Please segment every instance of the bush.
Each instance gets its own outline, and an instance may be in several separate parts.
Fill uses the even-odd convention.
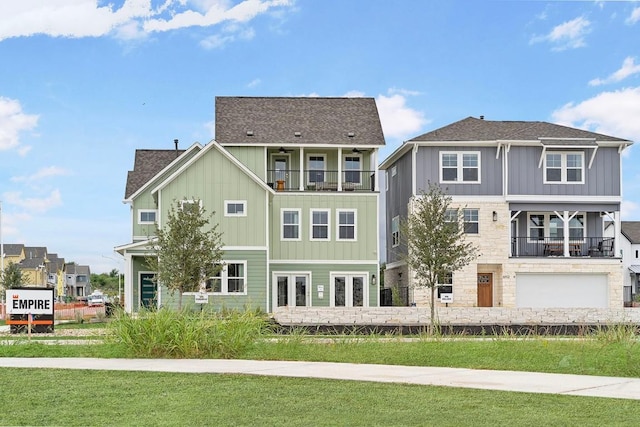
[[[156,311],[143,311],[135,318],[120,310],[115,313],[114,319],[109,326],[109,339],[124,345],[132,357],[181,358],[236,358],[247,352],[259,338],[269,331],[268,321],[259,313],[248,311],[226,311],[222,313],[178,311],[163,308]]]

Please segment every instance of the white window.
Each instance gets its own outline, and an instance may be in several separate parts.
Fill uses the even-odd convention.
[[[247,202],[245,201],[228,200],[224,202],[225,204],[225,216],[246,216],[246,206]]]
[[[463,228],[466,234],[479,234],[479,209],[472,209],[466,208],[462,210],[462,214]],[[446,209],[444,219],[447,222],[459,222],[459,211],[456,209]]]
[[[391,230],[392,232],[392,247],[397,247],[400,243],[400,220],[399,216],[396,216],[392,218]]]
[[[392,165],[391,171],[392,171],[391,173],[392,177],[397,175],[397,167],[395,164],[393,167]]]
[[[479,216],[478,209],[463,209],[463,213],[464,231],[467,234],[479,234]]]
[[[154,224],[156,221],[156,210],[142,209],[138,210],[138,224]]]
[[[356,211],[354,210],[336,210],[337,218],[337,240],[357,240],[356,228],[357,224]]]
[[[281,240],[301,240],[300,226],[301,222],[301,213],[300,209],[281,209],[281,222],[282,226],[281,231]]]
[[[326,241],[330,240],[329,232],[330,226],[329,222],[330,214],[330,210],[326,209],[313,209],[310,211],[311,231],[310,240],[319,240]]]
[[[326,156],[323,154],[314,154],[307,157],[307,163],[308,183],[324,182],[325,181],[326,160]]]
[[[357,154],[350,154],[344,157],[344,182],[351,183],[360,184],[361,180],[362,162],[361,155]]]
[[[576,183],[574,184],[584,183],[584,157],[582,152],[548,152],[545,156],[545,168],[544,183]]]
[[[480,183],[480,152],[440,152],[440,182],[445,183]]]
[[[541,241],[547,238],[553,240],[564,240],[564,225],[562,219],[553,213],[532,213],[528,215],[529,219],[528,224],[528,239]],[[578,213],[569,220],[569,239],[574,241],[579,240],[583,240],[586,234],[586,217],[584,213]]]
[[[247,281],[247,276],[246,261],[233,261],[224,264],[223,268],[214,276],[210,277],[206,282],[206,290],[208,293],[221,294],[232,294],[234,295],[247,293],[246,285]]]
[[[388,191],[389,189],[389,174],[388,170],[385,170],[385,191]]]

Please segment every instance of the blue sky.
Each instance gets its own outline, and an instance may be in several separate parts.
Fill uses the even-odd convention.
[[[558,123],[640,141],[640,1],[543,1],[441,0],[419,1],[345,0],[113,0],[26,0],[0,2],[0,200],[2,204],[2,241],[44,247],[69,261],[90,265],[94,273],[123,267],[112,247],[131,241],[129,206],[122,204],[127,172],[132,168],[135,148],[172,148],[175,137],[184,149],[196,141],[207,144],[214,136],[214,96],[368,96],[376,99],[388,145],[380,155],[382,160],[405,140],[469,116],[484,115],[487,120],[537,120]],[[640,220],[640,148],[635,146],[625,152],[623,220]]]

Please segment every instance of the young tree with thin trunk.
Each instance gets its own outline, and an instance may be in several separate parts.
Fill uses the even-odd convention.
[[[184,292],[196,292],[202,289],[207,279],[216,275],[222,268],[221,233],[217,232],[218,224],[209,224],[215,212],[207,215],[199,200],[176,201],[171,205],[166,225],[162,228],[157,228],[151,247],[155,255],[145,258],[149,266],[156,274],[156,281],[168,288],[172,295],[179,292],[178,309],[182,309],[182,297]]]
[[[0,282],[2,285],[2,289],[6,289],[17,288],[21,287],[25,285],[25,278],[21,269],[18,264],[11,262],[0,275]]]
[[[435,295],[436,289],[446,275],[454,272],[469,264],[477,255],[477,248],[471,243],[465,241],[462,211],[450,209],[451,197],[446,195],[439,186],[430,183],[428,190],[412,200],[408,217],[401,227],[401,232],[407,247],[406,261],[414,274],[414,287],[427,287],[431,291],[430,306],[430,323],[429,332],[431,333],[435,324]]]

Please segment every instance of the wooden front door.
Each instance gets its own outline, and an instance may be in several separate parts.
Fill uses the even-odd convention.
[[[493,295],[492,277],[492,273],[477,273],[477,307],[492,307]]]

